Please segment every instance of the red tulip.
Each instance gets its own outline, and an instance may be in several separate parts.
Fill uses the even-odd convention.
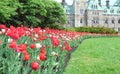
[[[64,42],[65,48],[67,51],[71,50],[71,48],[67,42]]]
[[[60,42],[57,37],[53,37],[52,35],[51,40],[52,44],[57,47],[60,43]]]
[[[40,53],[46,53],[45,49],[45,45],[42,45],[42,47]]]
[[[61,49],[63,52],[65,50],[62,46]]]
[[[25,55],[29,53],[25,50],[21,52]]]
[[[0,29],[5,29],[7,32],[8,28],[3,24],[0,24]]]
[[[30,48],[33,49],[35,48],[35,45],[34,44],[30,44]]]
[[[9,47],[13,49],[16,49],[17,45],[16,41],[13,41],[9,43]]]
[[[18,40],[19,39],[19,35],[17,33],[13,33],[9,36],[12,38]]]
[[[39,55],[40,60],[44,61],[45,59],[46,61],[46,57],[45,53],[40,53],[40,57]]]
[[[31,68],[36,71],[39,67],[39,62],[32,62],[31,64]]]
[[[27,61],[30,59],[30,55],[28,54],[24,54],[24,60]]]
[[[41,41],[46,39],[44,35],[40,36],[40,39]]]
[[[65,46],[65,47],[67,51],[70,51],[71,49],[72,48],[68,45]]]
[[[21,46],[20,44],[18,48],[21,52],[26,51],[27,46],[25,45],[27,44],[21,44]]]

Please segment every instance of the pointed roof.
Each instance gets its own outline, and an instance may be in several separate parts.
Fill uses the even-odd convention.
[[[105,5],[100,6],[98,2],[98,0],[89,0],[88,3],[87,11],[88,10],[100,10],[104,11],[104,14],[115,15],[120,15],[120,0],[117,0],[115,4],[115,5],[109,7],[111,8],[109,8]]]
[[[102,7],[99,5],[98,0],[90,0],[88,1],[88,5],[87,9],[90,10],[102,10]]]
[[[116,6],[120,7],[120,0],[116,0],[115,4],[113,5]]]

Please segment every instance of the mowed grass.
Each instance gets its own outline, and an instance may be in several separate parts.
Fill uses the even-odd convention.
[[[120,37],[115,37],[111,38],[95,38],[87,39],[82,42],[83,43],[79,45],[78,49],[74,52],[72,53],[71,58],[69,62],[67,67],[66,68],[64,74],[120,74]]]

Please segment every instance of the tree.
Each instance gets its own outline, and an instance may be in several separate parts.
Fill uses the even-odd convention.
[[[61,24],[65,23],[66,19],[65,16],[64,11],[61,5],[55,1],[51,0],[2,0],[4,1],[0,1],[0,23],[13,24],[11,25],[18,26],[22,24],[28,26],[35,26],[33,27],[41,26],[43,28],[50,26],[55,23],[61,23]]]
[[[42,1],[40,0],[19,0],[20,5],[21,4],[18,8],[16,12],[18,13],[18,15],[11,18],[13,19],[9,22],[13,24],[13,25],[16,24],[21,25],[22,24],[27,26],[31,26],[31,25],[36,27],[37,26],[41,23],[41,18],[39,17],[44,16],[46,16],[46,12],[45,7]]]
[[[45,8],[47,11],[46,16],[41,18],[43,18],[41,25],[42,27],[51,26],[53,25],[51,24],[59,23],[63,24],[66,23],[66,19],[65,15],[64,10],[61,5],[62,4],[57,3],[56,1],[50,0],[44,0],[43,3],[45,4]]]
[[[19,3],[15,0],[0,0],[0,23],[6,23],[7,20],[11,20],[11,17],[17,15],[16,8],[17,10],[17,6],[19,6]]]

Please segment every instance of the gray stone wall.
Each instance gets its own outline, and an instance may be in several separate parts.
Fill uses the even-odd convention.
[[[74,0],[73,4],[74,8],[74,10],[75,14],[71,15],[67,15],[67,18],[69,22],[68,23],[68,27],[72,27],[72,26],[76,27],[83,26],[102,26],[112,28],[118,31],[118,28],[120,31],[120,15],[108,15],[104,14],[104,9],[103,11],[101,10],[87,10],[87,2],[86,4],[87,0]]]
[[[74,15],[67,14],[66,16],[67,18],[67,27],[73,27],[74,25]]]
[[[87,26],[98,26],[103,27],[101,26],[112,28],[116,30],[117,32],[119,27],[120,30],[120,25],[119,21],[120,19],[120,15],[107,15],[103,13],[105,12],[101,11],[91,10],[87,10],[87,15],[86,13],[87,17]],[[98,22],[97,24],[96,21],[93,20],[96,20],[97,17],[99,21]]]
[[[85,11],[87,8],[87,3],[86,2],[88,1],[84,0],[78,0],[74,1],[75,15],[75,19],[74,17],[75,21],[75,27],[84,26],[86,25],[85,12]]]

